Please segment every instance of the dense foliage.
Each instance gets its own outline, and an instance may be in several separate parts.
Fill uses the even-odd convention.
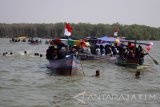
[[[104,36],[113,36],[114,31],[118,31],[118,36],[124,36],[128,38],[129,39],[148,40],[160,40],[160,28],[156,28],[142,25],[135,25],[137,24],[131,25],[122,25],[118,23],[112,24],[113,25],[107,24],[98,24],[80,23],[77,24],[71,23],[71,25],[73,29],[73,31],[72,35],[77,38],[81,38],[89,36],[99,37]],[[46,24],[5,24],[1,23],[0,26],[0,37],[14,37],[23,36],[34,37],[49,38],[60,37],[64,36],[64,29],[65,23]]]

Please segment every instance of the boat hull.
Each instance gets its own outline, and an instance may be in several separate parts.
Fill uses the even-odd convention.
[[[62,75],[81,75],[81,64],[79,60],[73,55],[69,55],[69,56],[63,59],[57,60],[49,61],[49,66],[48,66],[54,73]]]
[[[82,53],[78,54],[78,57],[82,60],[114,60],[118,57],[115,56],[105,55],[97,55],[89,54]]]
[[[117,60],[116,64],[122,66],[133,68],[136,68],[141,65],[139,65],[139,60],[137,59],[127,59],[117,58]]]

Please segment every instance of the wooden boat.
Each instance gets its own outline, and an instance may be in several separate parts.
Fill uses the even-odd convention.
[[[89,54],[83,53],[79,53],[78,56],[81,60],[114,60],[118,57],[117,56],[103,55],[99,55]]]
[[[23,36],[21,37],[12,38],[10,41],[10,43],[26,43],[28,39],[28,37]]]
[[[117,60],[116,64],[122,66],[134,68],[136,68],[141,65],[139,65],[139,60],[137,59],[125,59],[118,57]]]
[[[95,55],[82,53],[79,53],[78,56],[81,60],[96,60],[101,59]]]
[[[41,38],[32,38],[27,42],[31,45],[38,45],[42,44],[42,42]]]
[[[120,55],[117,59],[117,60],[116,64],[127,67],[135,68],[139,68],[139,67],[143,66],[144,60],[144,56],[148,54],[145,50],[146,49],[141,48],[143,47],[139,45],[151,45],[147,43],[138,43],[135,39],[134,41],[130,40],[124,40],[122,41],[128,43],[127,48],[130,48],[128,49],[133,51],[132,52],[130,51],[131,54],[127,56],[128,55],[121,57]],[[128,56],[132,57],[134,59],[128,59]],[[135,46],[138,44],[138,47]],[[143,53],[144,50],[146,53]],[[136,56],[138,57],[135,57]]]
[[[82,74],[81,69],[81,64],[79,60],[73,55],[68,55],[63,59],[49,61],[48,69],[49,68],[51,68],[52,71],[57,74],[64,75],[80,75]]]

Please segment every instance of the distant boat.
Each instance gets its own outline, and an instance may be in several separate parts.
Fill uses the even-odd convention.
[[[49,67],[54,73],[62,75],[71,75],[69,76],[74,75],[80,75],[82,74],[81,69],[81,64],[79,60],[73,55],[68,55],[63,59],[61,59],[49,61],[48,69]]]
[[[37,45],[42,44],[42,42],[41,38],[32,38],[28,40],[28,43],[32,45]]]
[[[10,40],[10,43],[26,43],[28,38],[29,37],[23,36],[19,37],[13,38]]]

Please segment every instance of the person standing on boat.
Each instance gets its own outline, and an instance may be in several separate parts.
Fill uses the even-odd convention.
[[[139,54],[139,64],[142,65],[143,65],[144,61],[144,56],[148,54],[149,53],[144,53],[144,50],[142,50]]]
[[[135,57],[134,50],[129,50],[129,52],[127,56],[127,59],[134,59]]]
[[[112,45],[111,46],[110,45],[108,49],[110,50],[108,50],[111,57],[112,55],[113,57]]]
[[[57,57],[58,53],[57,45],[55,45],[54,41],[51,41],[49,48],[46,50],[46,59],[49,60],[54,60],[58,58],[58,55]]]
[[[62,47],[58,50],[58,59],[62,59],[66,57],[66,51],[65,47],[66,46]]]
[[[136,47],[136,58],[140,59],[139,60],[139,64],[142,65],[143,65],[144,61],[144,56],[148,54],[146,53],[144,53],[144,51],[142,47],[142,46],[139,45],[137,49]]]
[[[100,45],[100,51],[101,55],[105,54],[104,47],[103,45]]]
[[[138,58],[140,56],[138,55],[142,52],[140,51],[143,51],[142,46],[139,45],[137,49],[136,47],[136,52]]]
[[[106,56],[109,52],[108,53],[109,48],[108,50],[109,46],[107,43],[105,46],[105,54]]]
[[[78,53],[79,49],[75,44],[72,48],[71,46],[70,53],[71,54],[76,54],[77,51]],[[81,51],[83,52],[83,50],[84,52],[83,47]]]
[[[96,51],[96,55],[101,55],[100,47],[98,46],[97,45]]]
[[[120,52],[118,51],[116,46],[112,46],[112,49],[113,55],[116,55]]]
[[[65,44],[61,42],[62,41],[58,38],[54,40],[54,43],[56,47],[57,45],[56,49],[58,50],[56,50],[55,55],[58,57],[55,59],[61,59],[65,58],[66,55],[66,51]]]
[[[53,45],[51,45],[46,51],[46,59],[49,60],[53,60],[55,55],[55,49]]]

